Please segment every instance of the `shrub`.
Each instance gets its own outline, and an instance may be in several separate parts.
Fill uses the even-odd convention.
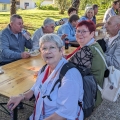
[[[40,6],[40,9],[43,10],[58,10],[58,7],[56,7],[52,5],[48,5],[44,6]]]

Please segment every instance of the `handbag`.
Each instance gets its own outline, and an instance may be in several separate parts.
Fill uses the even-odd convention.
[[[102,58],[105,64],[107,69],[109,70],[109,74],[108,77],[104,78],[103,89],[98,85],[98,89],[100,90],[102,97],[102,99],[104,99],[108,100],[112,102],[115,102],[117,99],[120,93],[120,71],[113,66],[109,66],[109,68],[104,57],[101,53],[98,48],[95,47],[95,48],[98,52]]]

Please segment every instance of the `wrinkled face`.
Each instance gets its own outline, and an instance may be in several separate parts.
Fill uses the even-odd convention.
[[[69,15],[70,16],[74,14],[77,14],[76,10],[72,11]]]
[[[12,32],[16,34],[17,33],[21,32],[21,31],[23,27],[23,20],[21,19],[15,18],[13,21],[12,20],[10,24]]]
[[[94,16],[94,11],[93,10],[89,10],[86,14],[87,18],[90,19]]]
[[[61,49],[57,47],[56,43],[52,41],[50,42],[44,42],[40,47],[41,55],[44,60],[48,65],[52,67],[56,67],[56,65],[57,65],[61,58],[63,53],[62,48]]]
[[[49,33],[53,33],[54,31],[55,25],[54,24],[50,24],[46,26],[45,27],[45,28],[48,34]]]
[[[95,8],[94,11],[94,15],[97,15],[98,11],[98,8]]]
[[[86,45],[94,36],[94,32],[90,33],[89,29],[84,25],[83,26],[79,26],[76,30],[76,37],[77,41],[80,45],[82,47]]]
[[[118,33],[118,27],[114,19],[113,18],[109,18],[105,24],[105,27],[107,32],[110,36],[114,36],[116,33],[117,31]]]

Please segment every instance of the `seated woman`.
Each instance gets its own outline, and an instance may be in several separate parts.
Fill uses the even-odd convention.
[[[94,22],[96,25],[96,21],[93,21],[96,19],[93,19],[94,13],[94,12],[93,8],[89,7],[88,6],[85,10],[85,15],[80,18],[79,21],[79,22],[85,20],[90,20]]]
[[[29,120],[69,120],[74,120],[78,117],[78,120],[83,120],[83,112],[80,108],[78,104],[78,100],[82,102],[83,96],[83,87],[82,78],[80,73],[76,68],[72,68],[69,70],[67,72],[63,78],[62,80],[61,87],[58,88],[59,82],[56,86],[52,92],[51,94],[50,92],[51,90],[56,81],[58,80],[60,71],[64,64],[68,62],[65,58],[61,57],[63,56],[63,43],[60,37],[54,34],[46,34],[40,38],[40,49],[42,58],[43,58],[47,65],[44,70],[41,74],[41,70],[39,71],[36,83],[33,86],[29,91],[21,95],[15,96],[16,97],[11,97],[8,103],[8,106],[12,104],[14,104],[12,108],[10,109],[12,110],[23,100],[29,100],[34,94],[36,99],[34,112],[33,113]],[[50,95],[51,100],[47,97],[42,97],[45,96]],[[80,111],[80,115],[78,114]]]
[[[70,55],[66,57],[70,59],[68,60],[74,63],[78,64],[78,66],[81,66],[86,67],[91,69],[91,72],[95,78],[98,84],[102,87],[103,83],[104,74],[106,67],[105,69],[105,64],[102,58],[96,50],[95,47],[99,49],[103,55],[103,52],[100,46],[97,42],[96,43],[94,38],[95,30],[95,25],[92,21],[88,20],[84,21],[79,22],[76,28],[76,39],[77,41],[80,45],[80,47],[75,50],[77,51],[73,52],[73,55]],[[97,106],[101,103],[102,99],[101,98],[101,94],[99,90],[97,93],[96,107]]]
[[[79,21],[79,22],[85,20],[89,20],[93,21],[96,26],[96,28],[102,26],[104,26],[104,23],[98,23],[96,24],[96,23],[96,19],[94,19],[94,11],[92,7],[87,7],[85,10],[85,15],[80,18]]]

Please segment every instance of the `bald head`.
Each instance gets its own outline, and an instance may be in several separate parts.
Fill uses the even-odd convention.
[[[109,18],[105,24],[105,27],[108,34],[112,37],[113,37],[118,34],[118,32],[120,29],[120,16],[116,15],[117,16],[113,16]]]
[[[116,24],[120,24],[120,16],[116,15],[114,16],[113,16],[109,18],[110,20],[108,21],[111,21],[115,23]]]

